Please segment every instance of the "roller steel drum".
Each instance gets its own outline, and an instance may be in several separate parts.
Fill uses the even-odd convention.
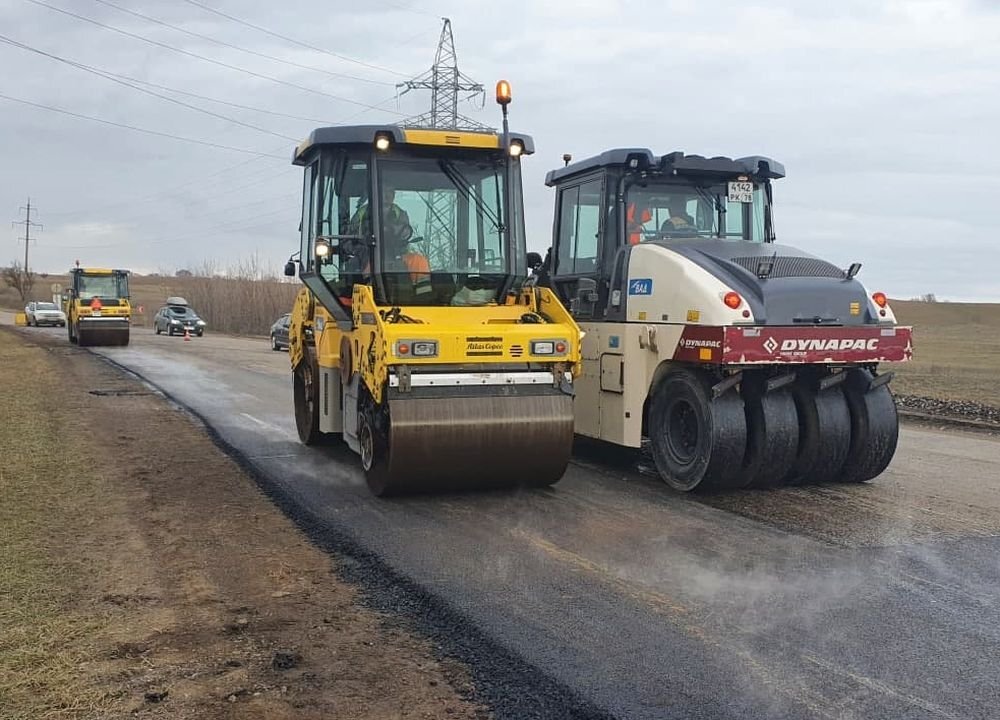
[[[380,474],[387,494],[410,493],[434,490],[491,488],[517,485],[542,486],[556,483],[564,473],[571,455],[574,434],[572,397],[553,387],[494,387],[478,389],[480,393],[455,395],[454,388],[423,388],[406,393],[393,392],[389,399],[389,431]]]

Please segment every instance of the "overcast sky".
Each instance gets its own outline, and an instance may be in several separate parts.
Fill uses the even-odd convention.
[[[461,70],[487,86],[487,104],[463,103],[462,113],[495,126],[499,118],[490,93],[497,78],[513,84],[512,126],[534,136],[538,153],[525,161],[528,248],[541,250],[550,243],[552,194],[542,180],[567,151],[579,159],[613,146],[648,147],[659,154],[675,150],[708,155],[769,155],[785,163],[789,176],[775,185],[778,239],[844,266],[860,260],[865,284],[903,299],[932,291],[941,299],[1000,301],[1000,260],[995,249],[1000,187],[1000,3],[990,0],[871,0],[745,2],[558,0],[481,3],[474,0],[441,0],[359,3],[342,0],[287,0],[265,3],[207,0],[197,2],[340,57],[289,42],[179,0],[0,0],[0,36],[56,56],[131,79],[123,81],[246,124],[204,114],[0,41],[0,95],[139,128],[228,147],[211,147],[120,128],[0,98],[0,219],[16,220],[29,194],[44,227],[30,249],[34,269],[64,272],[73,262],[166,272],[211,261],[222,268],[255,252],[277,270],[296,245],[301,170],[290,165],[291,148],[315,126],[345,122],[390,122],[424,111],[430,100],[423,92],[396,99],[396,84],[429,68],[444,15],[453,22]],[[0,264],[24,255],[18,228],[0,234]],[[44,7],[42,3],[159,43],[149,43]],[[176,90],[296,117],[283,117],[180,94]],[[112,4],[200,35],[203,39],[114,8]]]

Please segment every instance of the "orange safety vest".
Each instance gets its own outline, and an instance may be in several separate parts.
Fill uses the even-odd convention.
[[[648,207],[643,210],[640,223],[635,221],[635,212],[636,208],[635,203],[630,203],[627,210],[627,226],[629,234],[629,244],[634,245],[639,244],[642,237],[641,226],[652,219],[652,214]]]

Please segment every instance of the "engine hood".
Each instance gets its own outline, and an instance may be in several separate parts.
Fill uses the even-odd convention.
[[[688,241],[664,243],[664,247],[683,256],[706,270],[741,294],[750,305],[756,321],[761,324],[780,325],[856,325],[879,324],[866,289],[857,279],[847,278],[845,271],[826,261],[787,245],[699,239]],[[764,279],[757,277],[758,264],[765,260],[771,262],[771,273]]]

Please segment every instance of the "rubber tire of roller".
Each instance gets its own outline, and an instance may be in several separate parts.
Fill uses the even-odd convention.
[[[852,435],[850,450],[839,480],[848,483],[859,483],[868,481],[880,475],[889,465],[896,451],[899,427],[897,407],[887,384],[866,393],[868,385],[874,375],[864,367],[849,370],[849,375],[844,384],[844,393],[851,413]]]
[[[799,443],[796,461],[784,480],[786,484],[794,485],[826,483],[836,480],[842,469],[850,448],[851,434],[851,423],[850,414],[845,397],[839,385],[820,391],[796,382],[792,388],[799,421]]]
[[[310,408],[306,395],[308,386],[305,374],[310,371],[308,366],[311,362],[307,355],[293,371],[293,395],[294,413],[297,431],[300,441],[307,446],[318,444],[322,438],[322,434],[319,429],[319,407],[316,381],[312,382],[313,398]]]
[[[741,390],[746,411],[747,431],[747,449],[743,467],[743,487],[768,488],[780,485],[794,464],[798,453],[799,437],[799,422],[795,402],[788,387],[766,392],[766,377],[755,373],[744,379]]]
[[[367,485],[371,493],[377,497],[388,497],[399,493],[401,488],[391,483],[391,479],[388,470],[388,462],[387,429],[380,427],[376,419],[376,413],[369,399],[359,410],[359,425],[358,429],[359,441],[362,445],[361,459]],[[370,462],[365,446],[370,442]]]
[[[690,369],[678,369],[667,374],[654,389],[648,420],[650,444],[654,460],[662,478],[668,485],[678,491],[711,490],[738,487],[746,448],[746,421],[743,401],[734,389],[712,400],[709,379]],[[686,440],[682,437],[685,430],[694,434]]]

